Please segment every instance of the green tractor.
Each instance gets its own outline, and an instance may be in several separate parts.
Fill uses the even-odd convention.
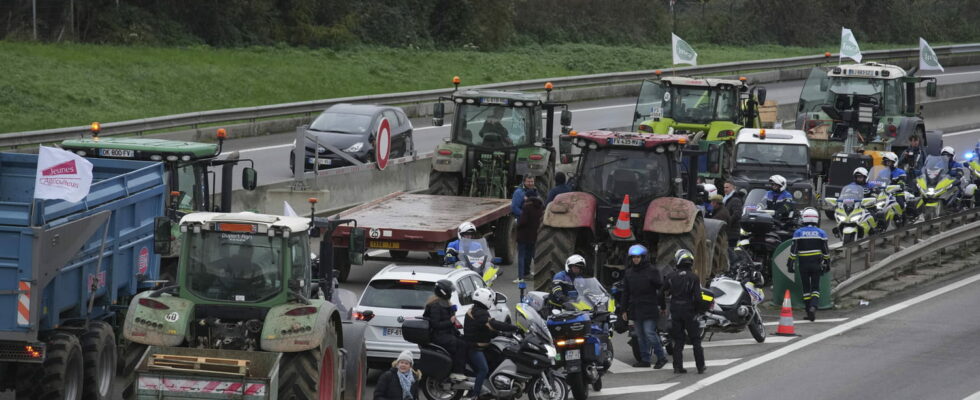
[[[555,108],[561,108],[561,124],[563,133],[567,132],[571,123],[571,114],[566,104],[552,103],[550,99],[552,84],[545,84],[546,95],[490,90],[458,90],[459,77],[453,79],[456,88],[450,97],[439,98],[455,105],[451,136],[435,149],[429,181],[430,194],[478,197],[508,198],[513,188],[520,184],[524,175],[536,176],[536,188],[545,193],[553,184],[556,152],[553,137]],[[442,126],[445,115],[444,103],[434,104],[433,125]]]
[[[162,258],[160,279],[174,282],[181,233],[176,228],[180,218],[189,212],[206,211],[230,212],[232,207],[232,196],[221,195],[218,201],[213,182],[214,176],[212,169],[221,166],[221,193],[232,193],[234,167],[240,163],[246,162],[254,166],[252,160],[239,160],[239,152],[233,152],[221,159],[216,158],[221,154],[223,142],[228,137],[224,129],[217,129],[218,144],[133,137],[98,137],[102,127],[97,123],[92,123],[92,138],[66,140],[61,143],[62,148],[84,157],[128,159],[163,162],[171,195],[166,209],[173,229],[170,233],[170,252],[160,254]],[[242,170],[241,186],[247,190],[254,190],[257,183],[257,173],[251,165]],[[158,236],[168,236],[163,232],[158,232]]]
[[[709,156],[698,168],[700,177],[728,179],[728,169],[724,167],[733,152],[735,139],[742,128],[762,128],[758,106],[765,103],[766,91],[764,87],[749,87],[744,77],[737,80],[706,78],[672,77],[661,77],[658,72],[658,80],[643,80],[635,109],[631,130],[635,132],[658,134],[686,134],[699,149],[707,152]]]
[[[322,232],[331,233],[336,226],[355,221],[345,220],[277,216],[244,212],[240,213],[190,213],[181,218],[179,229],[184,232],[176,284],[138,294],[130,303],[123,327],[124,337],[131,343],[122,368],[127,375],[124,398],[208,398],[206,388],[224,387],[225,382],[237,383],[237,392],[228,389],[215,398],[225,398],[229,395],[244,395],[236,398],[321,399],[360,399],[365,385],[366,361],[363,338],[364,324],[353,320],[350,314],[352,304],[342,304],[341,298],[356,299],[352,293],[340,297],[335,289],[332,268],[320,279],[310,255],[310,239]],[[322,239],[319,250],[324,260],[331,260],[332,241]],[[199,392],[191,393],[166,385],[177,380]]]

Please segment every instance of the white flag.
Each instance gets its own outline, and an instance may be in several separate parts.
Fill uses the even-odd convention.
[[[34,198],[43,199],[62,199],[72,202],[79,202],[87,196],[91,188],[93,166],[91,162],[71,152],[56,148],[40,146],[36,175]]]
[[[672,33],[672,42],[673,64],[682,64],[697,65],[697,57],[698,55],[692,47],[685,41]]]
[[[840,54],[839,58],[850,58],[860,63],[862,59],[862,55],[856,39],[850,29],[842,28],[842,32]]]
[[[294,216],[292,217],[299,216],[289,204],[288,201],[284,201],[284,208],[283,215],[286,216]]]
[[[919,50],[919,70],[939,70],[944,72],[944,69],[940,63],[936,54],[926,41],[926,40],[920,37]]]

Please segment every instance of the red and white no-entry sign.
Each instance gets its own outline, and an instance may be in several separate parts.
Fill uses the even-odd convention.
[[[377,132],[375,144],[375,157],[377,166],[379,170],[385,169],[388,163],[390,156],[391,140],[390,125],[387,118],[382,118]]]

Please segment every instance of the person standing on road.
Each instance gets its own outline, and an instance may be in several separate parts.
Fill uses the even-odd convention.
[[[544,204],[546,206],[558,195],[564,193],[571,192],[572,190],[571,186],[567,182],[567,178],[564,172],[557,172],[555,175],[555,187],[549,190],[546,200]]]
[[[919,174],[924,161],[924,157],[922,149],[920,146],[920,138],[916,135],[909,138],[909,145],[901,155],[901,160],[898,166],[906,170],[910,173],[910,178],[915,179]],[[909,183],[912,188],[913,186],[911,180]]]
[[[730,220],[730,214],[728,209],[724,206],[723,201],[723,196],[717,193],[709,196],[710,205],[712,210],[709,218],[723,221],[727,224]]]
[[[514,282],[514,284],[526,279],[531,267],[535,250],[535,246],[537,238],[537,233],[541,223],[544,211],[544,207],[541,200],[536,190],[530,190],[525,192],[525,199],[521,215],[518,219],[516,236],[518,251],[518,275]]]
[[[451,281],[443,279],[436,282],[433,296],[428,300],[424,310],[423,316],[429,323],[433,343],[447,350],[452,356],[452,372],[450,376],[452,380],[461,381],[467,379],[464,374],[467,355],[467,343],[461,339],[458,329],[460,325],[455,315],[456,306],[452,305],[449,301],[455,288]]]
[[[422,374],[417,370],[413,370],[413,359],[411,351],[405,350],[399,354],[397,359],[392,363],[393,367],[389,370],[385,371],[378,379],[374,392],[373,400],[410,400],[419,399],[418,395],[419,391],[418,384]]]
[[[511,211],[515,218],[519,218],[522,211],[526,191],[531,190],[535,190],[535,177],[532,175],[526,175],[523,180],[522,185],[515,190],[512,197]]]
[[[650,351],[652,346],[657,359],[653,369],[661,369],[668,361],[657,331],[658,309],[662,308],[661,303],[662,297],[660,293],[662,281],[659,269],[651,265],[647,248],[639,244],[635,244],[628,249],[629,263],[625,273],[622,300],[626,310],[622,315],[624,321],[631,319],[635,321],[637,343],[641,357],[633,367],[643,368],[651,366],[651,356]]]
[[[825,231],[818,227],[819,223],[819,212],[813,208],[805,208],[802,213],[802,222],[804,226],[795,231],[793,235],[788,265],[789,273],[795,273],[795,267],[799,265],[802,281],[803,299],[805,304],[807,317],[811,322],[815,320],[815,315],[820,297],[820,276],[830,270],[830,254],[828,244],[828,237]]]
[[[728,235],[729,247],[735,247],[740,237],[740,222],[744,203],[740,193],[736,190],[734,185],[730,182],[725,182],[723,186],[724,193],[723,202],[728,211],[730,217],[728,223],[727,229]]]
[[[685,339],[692,344],[698,373],[703,374],[706,369],[703,349],[701,343],[700,328],[698,323],[695,319],[695,296],[701,297],[700,279],[691,269],[694,262],[693,254],[688,249],[678,249],[674,255],[676,269],[667,276],[663,292],[670,295],[671,336],[674,340],[673,355],[673,361],[674,373],[688,373],[683,366],[683,348],[685,344]],[[666,313],[663,303],[661,303],[661,312]]]

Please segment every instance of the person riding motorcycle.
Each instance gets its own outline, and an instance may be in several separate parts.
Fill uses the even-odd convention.
[[[568,293],[575,290],[574,283],[575,279],[582,277],[586,266],[586,262],[585,258],[578,254],[574,254],[567,258],[564,265],[564,271],[561,271],[554,275],[550,292],[549,302],[553,307],[562,308],[564,303],[569,300]]]
[[[890,176],[891,180],[890,184],[899,186],[899,190],[894,195],[897,202],[903,211],[902,215],[904,215],[904,211],[906,207],[906,200],[905,195],[907,176],[906,171],[897,167],[898,156],[894,153],[888,152],[883,155],[883,165],[890,170]]]
[[[491,318],[489,311],[493,306],[496,295],[489,288],[478,288],[471,295],[473,306],[467,313],[464,322],[464,331],[463,338],[469,346],[469,362],[475,373],[474,386],[469,395],[473,398],[478,398],[481,393],[483,384],[489,372],[488,362],[482,350],[488,346],[491,340],[500,332],[513,332],[518,330],[517,326]]]
[[[463,238],[474,239],[479,238],[479,233],[475,225],[468,221],[460,224],[458,228],[457,239],[449,243],[446,250],[446,258],[448,261],[450,256],[454,259],[458,258],[460,242]],[[471,246],[479,246],[479,243],[475,242],[471,242]],[[470,248],[469,251],[474,251],[479,249]]]
[[[864,191],[864,195],[867,196],[871,193],[871,190],[875,187],[868,182],[868,170],[863,167],[859,167],[854,170],[852,174],[853,178],[853,184],[862,187]]]
[[[452,356],[452,369],[451,380],[465,380],[465,363],[467,355],[467,344],[459,337],[458,322],[455,316],[456,306],[451,304],[449,300],[455,288],[451,281],[443,279],[436,282],[434,289],[434,295],[428,300],[423,313],[423,318],[429,322],[432,342],[450,352]]]
[[[765,205],[766,209],[773,210],[777,219],[781,220],[789,217],[795,207],[795,201],[791,193],[786,190],[787,182],[785,178],[780,175],[772,175],[769,180],[770,190],[766,192],[765,201]]]
[[[813,208],[807,208],[803,210],[801,219],[804,226],[795,231],[793,236],[788,265],[788,270],[791,274],[795,272],[796,267],[799,266],[802,280],[803,298],[805,304],[807,317],[811,322],[815,320],[815,314],[820,298],[820,276],[830,270],[830,254],[828,244],[828,237],[825,231],[818,227],[819,221],[819,212]]]
[[[941,151],[941,156],[947,157],[948,163],[948,167],[947,172],[949,176],[959,180],[962,176],[962,172],[963,164],[960,163],[954,160],[955,150],[952,146],[944,146]]]

